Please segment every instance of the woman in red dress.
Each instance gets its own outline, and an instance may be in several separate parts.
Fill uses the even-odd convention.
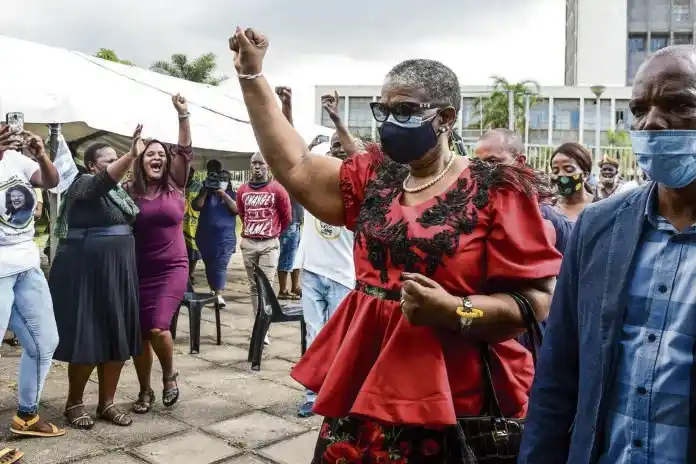
[[[249,114],[260,148],[278,181],[312,214],[324,222],[347,227],[355,232],[356,289],[350,293],[292,372],[292,377],[319,395],[313,411],[325,417],[313,463],[449,463],[461,458],[456,431],[457,418],[481,415],[484,405],[484,384],[480,345],[490,344],[492,377],[501,411],[505,417],[525,417],[533,372],[531,356],[515,339],[525,326],[516,301],[504,290],[519,292],[530,301],[539,320],[545,319],[560,258],[545,231],[537,200],[544,183],[531,171],[513,166],[496,166],[452,154],[449,142],[461,102],[459,83],[451,69],[432,60],[410,60],[397,65],[385,78],[380,102],[372,104],[373,115],[380,123],[381,148],[353,156],[342,162],[332,157],[313,157],[302,140],[284,118],[261,71],[268,41],[256,31],[238,29],[230,42]],[[467,324],[456,311],[469,306],[482,310],[483,316]]]

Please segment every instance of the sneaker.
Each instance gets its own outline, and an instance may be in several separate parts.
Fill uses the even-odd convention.
[[[314,402],[304,402],[298,409],[298,411],[297,416],[301,418],[306,418],[314,416],[316,414],[312,411],[314,404]]]
[[[270,339],[267,333],[264,340],[264,345],[270,345],[271,343]]]
[[[222,308],[224,308],[226,307],[226,303],[222,295],[217,295],[217,301],[218,305]]]

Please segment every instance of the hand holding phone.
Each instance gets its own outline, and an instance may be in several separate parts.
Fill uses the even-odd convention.
[[[11,129],[15,133],[20,133],[24,131],[24,114],[20,112],[10,112],[6,114],[6,123]]]

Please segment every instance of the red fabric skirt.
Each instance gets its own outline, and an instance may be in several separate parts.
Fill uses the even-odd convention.
[[[313,412],[323,416],[336,418],[352,415],[368,417],[385,423],[436,427],[455,424],[457,417],[480,415],[483,405],[483,388],[482,367],[477,346],[457,333],[413,326],[403,317],[398,302],[386,300],[352,290],[290,374],[294,379],[318,394]],[[525,417],[527,409],[528,395],[533,376],[533,366],[530,353],[514,340],[493,345],[492,370],[494,384],[503,413],[509,417]]]

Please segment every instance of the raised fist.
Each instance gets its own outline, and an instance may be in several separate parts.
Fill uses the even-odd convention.
[[[282,104],[287,105],[292,103],[292,91],[290,87],[283,86],[275,87],[275,91],[279,98]]]
[[[244,30],[238,26],[235,33],[229,40],[229,47],[234,55],[234,64],[237,71],[240,75],[251,75],[260,74],[262,70],[263,61],[269,45],[267,38],[261,33],[250,28]]]

